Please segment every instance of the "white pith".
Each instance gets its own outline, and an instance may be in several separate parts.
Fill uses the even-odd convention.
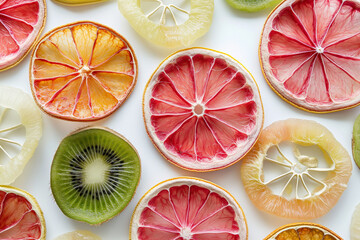
[[[272,70],[273,69],[270,63],[270,58],[271,54],[269,52],[268,45],[270,41],[269,34],[273,29],[272,25],[274,20],[282,10],[293,5],[295,3],[300,1],[298,0],[288,0],[284,1],[279,5],[274,10],[269,16],[265,23],[262,34],[259,50],[260,61],[262,66],[263,72],[269,84],[281,97],[285,99],[292,104],[309,111],[316,112],[327,112],[336,111],[352,107],[357,105],[360,101],[360,95],[352,95],[350,99],[345,100],[333,100],[330,95],[331,102],[326,104],[320,104],[306,101],[306,96],[296,96],[291,92],[286,89],[283,82],[279,81],[275,75]],[[318,56],[322,56],[325,52],[324,48],[320,42],[317,46],[314,42],[315,46],[311,48],[314,54],[310,57]],[[349,2],[353,3],[356,8],[360,8],[360,2],[356,0],[342,0],[342,2]]]
[[[245,68],[229,56],[213,51],[199,48],[195,48],[179,52],[171,56],[162,63],[156,71],[156,72],[149,81],[149,83],[145,91],[144,98],[144,116],[146,127],[152,139],[157,147],[166,158],[174,162],[180,166],[188,169],[205,170],[220,168],[228,165],[242,157],[251,147],[255,142],[261,130],[263,122],[263,110],[259,92],[256,84],[253,78]],[[178,156],[177,154],[172,152],[165,147],[164,142],[157,137],[155,130],[151,123],[151,113],[149,104],[150,102],[153,87],[156,85],[159,74],[164,71],[165,67],[176,59],[184,55],[193,56],[199,54],[207,55],[216,58],[223,59],[231,66],[238,70],[237,71],[243,75],[246,80],[245,86],[246,85],[251,87],[253,94],[253,101],[257,104],[256,123],[252,130],[248,135],[248,139],[246,141],[247,145],[238,145],[235,151],[227,152],[228,156],[225,158],[214,158],[209,161],[202,162],[197,160],[191,161],[187,161]],[[200,105],[205,111],[205,103],[201,102],[201,98],[195,103],[191,104],[191,108],[193,113],[193,116],[202,117],[204,113],[200,114],[195,114],[195,106]]]
[[[143,197],[139,202],[134,211],[130,227],[130,240],[139,240],[137,231],[139,227],[141,227],[140,219],[142,211],[148,206],[149,201],[163,190],[166,189],[170,189],[171,187],[178,186],[186,185],[191,186],[193,185],[205,188],[212,192],[216,193],[225,198],[233,209],[236,215],[235,220],[238,224],[239,228],[239,232],[238,232],[240,240],[246,240],[248,235],[247,230],[246,220],[244,215],[242,211],[239,207],[235,199],[229,194],[225,191],[218,187],[208,182],[206,182],[200,179],[181,177],[180,178],[172,179],[159,184],[146,193]],[[188,227],[184,226],[181,233],[185,240],[191,240],[191,232],[188,231]],[[190,239],[186,239],[187,236]]]
[[[29,50],[32,46],[34,42],[38,37],[39,34],[40,36],[40,31],[42,30],[46,13],[44,2],[44,0],[35,0],[32,2],[38,2],[39,4],[38,21],[35,25],[30,25],[33,27],[33,31],[31,33],[24,42],[20,44],[14,39],[15,43],[16,41],[19,47],[19,50],[13,54],[6,56],[2,56],[0,60],[0,69],[5,68],[14,64],[22,58],[24,57],[24,56]]]
[[[324,233],[324,235],[329,235],[335,239],[338,240],[342,240],[330,232],[323,228],[319,227],[315,225],[302,224],[298,224],[300,225],[292,226],[288,227],[283,229],[275,234],[270,238],[267,240],[277,240],[275,239],[279,236],[278,235],[285,231],[293,229],[297,231],[299,229],[303,228],[307,228],[316,229]]]
[[[11,184],[22,172],[25,166],[33,154],[42,135],[42,121],[40,112],[30,96],[22,91],[15,88],[2,86],[0,89],[0,123],[1,125],[2,118],[6,116],[7,109],[13,109],[19,116],[21,122],[13,125],[4,129],[0,129],[0,151],[4,152],[4,156],[8,158],[6,164],[0,165],[0,184]],[[24,126],[26,136],[24,136],[25,141],[22,144],[10,138],[11,136],[11,132],[20,128]],[[18,154],[14,156],[9,154],[6,148],[7,145],[2,145],[5,143],[17,146],[19,149]]]
[[[98,156],[91,159],[93,160],[89,162],[85,164],[84,163],[84,168],[83,173],[84,171],[83,180],[85,185],[91,185],[102,184],[106,182],[107,176],[111,166],[107,163],[105,161],[102,157]]]

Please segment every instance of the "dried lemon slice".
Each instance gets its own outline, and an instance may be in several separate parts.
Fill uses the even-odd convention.
[[[42,121],[40,112],[29,95],[18,89],[10,87],[1,86],[0,89],[0,184],[11,184],[22,172],[29,159],[31,158],[35,150],[42,135]]]
[[[208,31],[211,25],[214,7],[214,0],[182,0],[168,4],[166,0],[118,0],[120,10],[133,28],[143,37],[151,42],[161,46],[170,47],[185,46],[189,45]]]
[[[241,170],[241,177],[247,193],[252,201],[259,209],[278,216],[290,218],[306,219],[317,218],[327,213],[336,203],[345,189],[351,175],[352,165],[350,157],[345,149],[325,127],[313,121],[293,119],[276,122],[264,129],[257,143],[248,155],[244,158]]]

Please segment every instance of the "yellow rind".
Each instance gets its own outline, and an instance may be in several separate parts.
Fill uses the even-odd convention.
[[[29,70],[29,81],[31,90],[34,100],[40,109],[45,113],[53,117],[65,120],[77,122],[86,122],[97,121],[107,117],[114,113],[118,109],[124,104],[133,91],[136,85],[138,76],[138,63],[137,58],[133,49],[129,42],[120,34],[111,28],[107,26],[91,21],[76,21],[78,22],[69,23],[55,28],[45,34],[42,38],[38,40],[34,48],[30,59]],[[32,72],[33,64],[35,56],[35,52],[39,44],[46,38],[58,30],[67,27],[78,24],[92,24],[96,26],[101,27],[109,31],[116,36],[120,37],[121,40],[127,45],[133,56],[134,64],[136,71],[133,80],[133,85],[130,89],[128,93],[117,105],[114,109],[106,114],[100,117],[93,118],[81,119],[73,117],[66,117],[60,114],[53,113],[45,110],[39,103],[37,100],[34,88],[32,82]]]
[[[141,198],[138,202],[133,212],[130,223],[129,232],[129,239],[131,240],[132,227],[131,229],[131,227],[133,223],[134,214],[139,205],[142,201],[152,190],[158,186],[167,182],[179,179],[187,179],[199,181],[207,183],[212,185],[220,189],[229,195],[234,201],[237,205],[237,206],[241,211],[242,215],[244,216],[244,220],[246,227],[246,233],[247,231],[246,239],[248,239],[248,226],[246,218],[243,210],[238,202],[234,196],[229,192],[225,189],[218,185],[212,182],[202,179],[194,177],[183,176],[181,177],[177,177],[169,179],[162,181],[159,183],[150,188]]]
[[[6,185],[0,185],[0,190],[2,190],[6,192],[14,192],[18,195],[25,197],[32,205],[33,209],[37,212],[41,223],[41,235],[39,239],[40,240],[46,240],[46,225],[43,213],[36,199],[29,193],[28,192],[18,188]]]
[[[78,6],[91,5],[104,2],[109,1],[107,0],[89,0],[88,2],[78,3],[70,3],[74,1],[69,0],[53,0],[53,1],[62,5],[69,6],[76,6],[74,7]]]
[[[223,169],[229,167],[238,162],[251,150],[256,143],[260,136],[263,128],[264,122],[264,109],[258,85],[250,71],[242,64],[237,60],[230,55],[226,53],[208,48],[200,47],[191,47],[193,48],[188,48],[176,51],[164,59],[158,66],[149,79],[145,86],[143,93],[142,105],[143,113],[143,119],[146,131],[151,141],[157,150],[167,161],[180,168],[186,170],[194,172],[209,172]],[[145,111],[144,107],[145,103],[145,94],[149,84],[151,80],[162,64],[171,57],[176,54],[183,51],[191,50],[193,49],[201,49],[213,51],[217,53],[225,55],[229,57],[239,64],[249,73],[253,80],[257,88],[261,105],[263,115],[262,118],[261,128],[259,133],[257,137],[254,142],[249,148],[243,155],[243,156],[238,159],[235,161],[225,166],[220,167],[211,169],[195,169],[187,168],[183,166],[180,165],[166,156],[159,148],[151,136],[149,132],[149,130],[146,124]]]
[[[45,26],[47,17],[47,9],[46,0],[42,0],[44,5],[44,16],[42,24],[42,27],[40,29],[38,34],[33,43],[29,48],[25,54],[16,62],[11,65],[4,68],[0,69],[0,72],[4,71],[16,66],[17,65],[31,52],[35,45],[36,46],[38,44],[40,36]]]

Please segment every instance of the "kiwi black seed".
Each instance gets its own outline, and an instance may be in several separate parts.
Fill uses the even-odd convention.
[[[119,213],[128,205],[134,194],[139,181],[141,171],[140,166],[140,159],[134,147],[123,137],[119,134],[111,130],[100,127],[88,127],[77,131],[64,138],[60,144],[55,154],[51,169],[51,187],[55,200],[59,207],[65,215],[73,219],[96,225],[104,222],[110,219]]]

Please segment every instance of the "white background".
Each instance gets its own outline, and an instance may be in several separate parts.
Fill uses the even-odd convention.
[[[60,25],[82,20],[92,20],[111,27],[127,38],[134,50],[138,60],[139,68],[138,82],[132,94],[119,110],[106,119],[90,124],[107,126],[119,132],[129,139],[139,152],[142,162],[142,175],[136,194],[127,208],[119,215],[100,226],[93,226],[72,220],[63,215],[53,199],[50,187],[50,168],[53,156],[62,138],[72,131],[89,123],[78,123],[65,121],[52,118],[43,113],[43,136],[33,157],[29,162],[24,172],[12,185],[28,191],[36,197],[43,210],[47,225],[47,239],[53,239],[60,234],[78,229],[87,229],[101,236],[103,240],[128,239],[128,232],[131,215],[138,201],[147,190],[160,181],[179,176],[194,176],[212,181],[230,191],[243,208],[248,222],[249,230],[249,240],[261,240],[276,228],[288,223],[296,222],[296,220],[284,219],[264,213],[256,209],[247,196],[242,185],[240,177],[240,162],[228,168],[214,172],[206,173],[194,173],[183,170],[168,163],[157,151],[152,144],[146,133],[142,116],[142,95],[145,85],[153,71],[163,59],[177,49],[164,49],[156,47],[142,39],[131,27],[118,10],[116,1],[112,0],[107,2],[94,5],[78,7],[67,7],[47,0],[47,21],[43,34]],[[258,59],[258,44],[263,24],[270,10],[258,13],[244,13],[231,9],[224,0],[215,0],[215,8],[212,25],[210,31],[193,45],[211,48],[228,53],[240,61],[253,75],[258,83],[263,101],[265,113],[264,127],[277,120],[291,118],[313,119],[326,126],[351,154],[351,145],[352,124],[359,111],[359,107],[335,113],[325,114],[316,114],[308,113],[291,106],[282,100],[272,91],[263,78]],[[327,215],[312,221],[324,225],[333,230],[346,240],[350,239],[349,227],[353,210],[356,205],[360,200],[360,171],[353,163],[353,172],[347,189],[343,194],[336,206]],[[30,56],[27,56],[19,65],[9,70],[0,73],[0,84],[18,87],[30,93],[28,74]]]

